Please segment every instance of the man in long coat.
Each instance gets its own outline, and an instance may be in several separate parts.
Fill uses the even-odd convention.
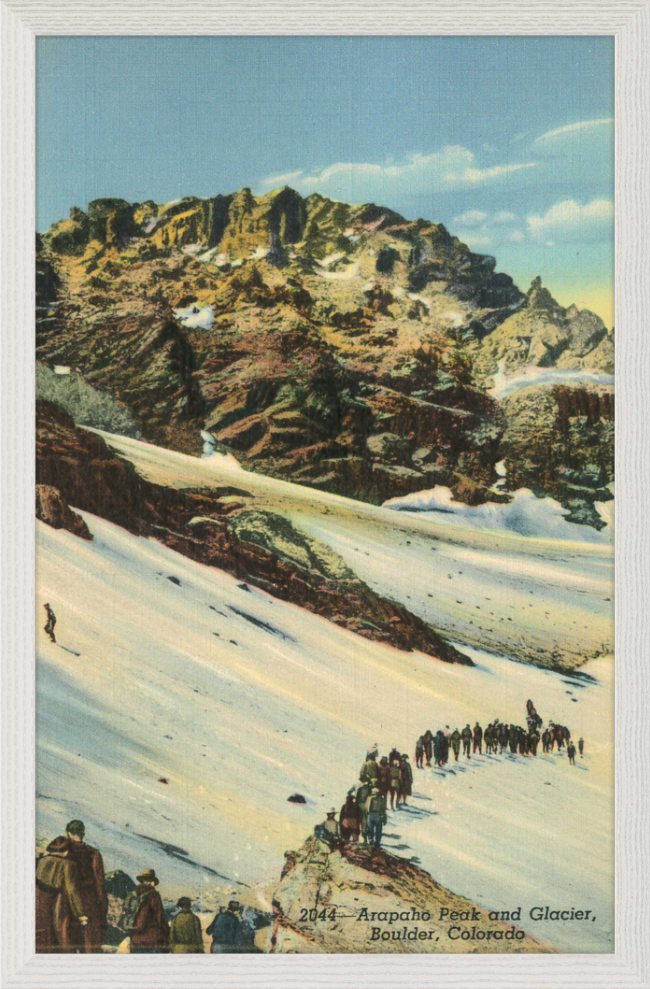
[[[73,950],[70,946],[74,940],[70,929],[77,925],[83,928],[87,923],[79,882],[77,865],[71,858],[68,838],[61,836],[50,842],[44,855],[39,858],[36,868],[36,889],[35,893],[36,919],[36,953],[58,953]]]
[[[41,911],[42,930],[53,930],[57,950],[66,953],[101,953],[108,908],[108,898],[106,893],[103,860],[98,850],[85,843],[85,827],[82,821],[72,820],[66,827],[66,835],[58,837],[49,845],[45,856],[40,860],[37,872],[37,892],[41,883],[37,904]],[[59,883],[59,894],[55,902],[51,897],[51,892],[45,897],[43,887],[53,882]],[[82,905],[79,911],[75,905],[77,895]],[[46,919],[51,907],[52,927]],[[70,864],[64,867],[60,864],[62,860]]]
[[[167,951],[169,939],[169,927],[165,915],[161,898],[155,887],[160,883],[153,869],[148,869],[136,877],[140,885],[136,889],[140,902],[133,925],[129,932],[131,936],[131,953],[162,953]]]

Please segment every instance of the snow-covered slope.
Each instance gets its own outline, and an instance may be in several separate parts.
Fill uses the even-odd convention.
[[[453,514],[397,512],[386,507],[376,506],[242,470],[231,457],[194,458],[122,436],[100,433],[112,448],[132,462],[138,471],[153,482],[172,486],[207,488],[231,484],[252,493],[258,506],[282,513],[305,532],[328,543],[377,593],[395,599],[460,643],[531,661],[553,664],[556,656],[571,665],[613,650],[613,547],[551,537],[525,536],[505,528],[485,529]]]
[[[613,502],[596,503],[596,509],[607,525],[599,531],[590,526],[567,522],[566,517],[569,513],[559,502],[550,497],[539,498],[529,489],[523,488],[515,491],[509,504],[487,503],[477,506],[470,506],[454,500],[450,488],[437,486],[432,489],[389,500],[385,503],[386,507],[402,511],[421,512],[435,512],[450,515],[456,523],[472,528],[510,531],[526,536],[609,545],[613,543],[614,536],[613,513]]]
[[[89,543],[38,522],[37,832],[52,837],[73,816],[86,821],[89,841],[101,847],[108,868],[136,870],[153,865],[165,884],[184,884],[192,894],[221,877],[250,884],[277,879],[285,850],[299,846],[330,805],[340,806],[371,741],[387,752],[394,744],[411,754],[416,735],[426,729],[500,717],[521,723],[526,699],[531,696],[542,716],[564,722],[587,740],[587,760],[570,768],[565,758],[472,761],[463,774],[417,772],[411,809],[390,815],[386,841],[399,855],[414,856],[439,882],[487,907],[507,909],[522,905],[522,926],[566,950],[602,950],[610,944],[613,908],[611,660],[586,665],[598,682],[568,678],[476,652],[477,668],[451,666],[364,640],[298,608],[241,585],[235,579],[85,513],[94,541]],[[589,925],[524,922],[528,909],[545,904],[593,910],[597,920]],[[513,579],[546,587],[554,565],[559,584],[567,577],[562,565],[519,554]],[[574,548],[575,595],[564,603],[563,624],[581,609],[579,578],[594,560]],[[390,552],[382,567],[399,593],[409,598],[414,572],[393,567]],[[58,617],[56,646],[42,633],[42,602],[49,601]],[[294,791],[307,797],[305,806],[286,802]],[[357,543],[365,545],[366,527],[357,525]],[[450,541],[447,553],[471,552]],[[504,573],[495,559],[495,581]],[[583,582],[605,580],[604,572]]]

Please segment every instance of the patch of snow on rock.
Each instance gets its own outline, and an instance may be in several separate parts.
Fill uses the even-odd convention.
[[[606,508],[614,502],[598,504],[598,510],[608,526],[599,531],[589,526],[579,525],[566,521],[567,510],[558,502],[550,497],[538,498],[531,490],[524,488],[515,491],[509,504],[488,503],[473,507],[454,500],[450,488],[437,486],[432,489],[385,501],[385,507],[402,511],[448,514],[455,522],[471,528],[512,531],[524,536],[576,541],[609,545],[613,540],[613,508]],[[499,466],[504,469],[502,461]]]
[[[554,368],[534,367],[527,367],[511,375],[506,375],[503,370],[504,361],[500,361],[498,371],[494,378],[494,387],[488,391],[495,398],[503,398],[521,389],[533,386],[544,386],[548,387],[559,384],[592,384],[610,386],[614,386],[614,375],[595,370],[570,370]]]
[[[175,314],[180,323],[188,328],[197,329],[210,330],[214,322],[214,313],[212,305],[202,307],[193,304],[183,309],[174,309]]]

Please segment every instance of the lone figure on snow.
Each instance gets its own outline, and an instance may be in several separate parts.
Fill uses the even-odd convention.
[[[55,615],[49,603],[45,603],[43,606],[47,615],[47,619],[44,630],[54,644],[56,641],[54,630],[57,620]]]

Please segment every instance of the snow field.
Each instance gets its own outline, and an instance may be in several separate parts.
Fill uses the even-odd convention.
[[[339,807],[358,774],[367,746],[376,740],[385,754],[395,744],[412,757],[416,735],[427,729],[501,718],[521,723],[526,699],[531,696],[542,716],[563,722],[588,742],[584,766],[568,767],[567,760],[480,760],[456,775],[415,770],[413,808],[390,815],[386,840],[400,856],[415,857],[439,882],[491,909],[558,903],[596,911],[595,924],[528,925],[528,929],[565,950],[607,950],[612,908],[612,665],[604,659],[589,665],[599,682],[588,684],[477,652],[475,668],[452,666],[364,640],[298,608],[242,586],[229,575],[186,559],[152,540],[139,538],[84,512],[95,538],[91,544],[37,522],[38,551],[37,592],[38,694],[37,833],[52,837],[74,816],[86,821],[89,841],[100,846],[108,869],[155,867],[164,884],[185,884],[192,895],[221,878],[253,885],[278,879],[285,850],[298,847],[330,806]],[[42,631],[46,599],[56,612],[58,645],[51,644]],[[412,585],[412,568],[392,570],[392,584],[406,597]],[[294,791],[306,796],[305,806],[286,802]],[[360,525],[357,540],[366,545],[367,528]],[[576,585],[585,560],[574,561]],[[552,566],[533,559],[530,568]]]

